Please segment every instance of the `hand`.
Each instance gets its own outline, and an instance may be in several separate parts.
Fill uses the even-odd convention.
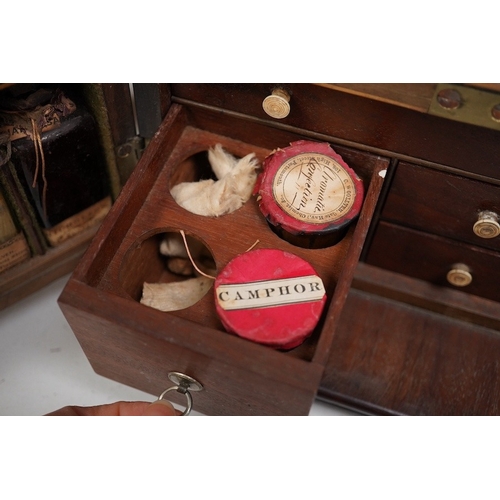
[[[49,416],[170,416],[181,415],[180,411],[174,409],[171,403],[163,399],[152,403],[144,402],[126,402],[122,401],[104,405],[86,407],[78,406],[67,406],[46,415]]]

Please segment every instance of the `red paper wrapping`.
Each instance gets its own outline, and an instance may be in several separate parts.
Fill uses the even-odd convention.
[[[323,143],[303,140],[294,142],[287,148],[276,150],[263,161],[263,171],[258,180],[256,190],[259,195],[259,207],[271,226],[277,229],[281,229],[292,235],[308,237],[324,236],[333,234],[343,235],[348,225],[360,214],[364,193],[363,183],[357,175],[331,147],[328,143]]]
[[[226,330],[247,339],[279,349],[291,349],[301,344],[313,331],[320,317],[326,301],[326,293],[321,279],[310,264],[294,254],[275,249],[260,249],[247,252],[236,257],[218,274],[214,287],[216,310]]]

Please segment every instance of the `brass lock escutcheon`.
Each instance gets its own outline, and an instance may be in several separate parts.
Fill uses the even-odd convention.
[[[466,264],[458,263],[454,264],[447,274],[447,281],[452,285],[458,287],[464,287],[468,285],[472,282],[472,276],[470,268]]]
[[[499,221],[500,217],[495,212],[487,211],[483,211],[479,213],[478,218],[473,227],[473,232],[478,236],[482,238],[489,239],[497,237],[500,233],[500,225]]]
[[[467,85],[449,84],[438,84],[436,88],[428,110],[429,114],[446,118],[456,121],[473,125],[480,126],[496,130],[500,130],[500,95],[496,89],[493,91],[475,88]]]

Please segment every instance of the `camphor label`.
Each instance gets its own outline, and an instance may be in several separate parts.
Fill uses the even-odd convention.
[[[317,153],[303,153],[290,158],[281,165],[277,171],[273,181],[273,196],[279,207],[292,217],[305,223],[318,224],[330,223],[340,219],[349,212],[355,200],[355,185],[349,174],[339,163],[329,156]]]
[[[320,277],[315,275],[305,276],[275,280],[269,280],[237,284],[228,284],[218,285],[216,292],[217,300],[220,307],[225,310],[251,309],[256,308],[279,306],[283,305],[317,301],[321,300],[325,294],[324,286]]]

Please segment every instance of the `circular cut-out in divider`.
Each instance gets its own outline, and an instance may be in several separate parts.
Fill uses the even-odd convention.
[[[199,215],[210,217],[217,217],[231,213],[239,209],[251,196],[255,185],[259,163],[254,153],[250,153],[242,158],[238,158],[223,148],[220,144],[216,144],[207,151],[200,152],[189,157],[178,165],[172,175],[170,193],[178,205],[190,212]]]
[[[214,279],[198,273],[197,268],[204,274],[215,277],[216,271],[216,264],[210,251],[204,243],[193,235],[186,235],[186,241],[191,257],[189,257],[180,231],[159,229],[148,233],[138,240],[127,252],[123,260],[119,275],[120,284],[127,294],[133,299],[145,305],[165,312],[184,309],[196,303],[212,288]]]

